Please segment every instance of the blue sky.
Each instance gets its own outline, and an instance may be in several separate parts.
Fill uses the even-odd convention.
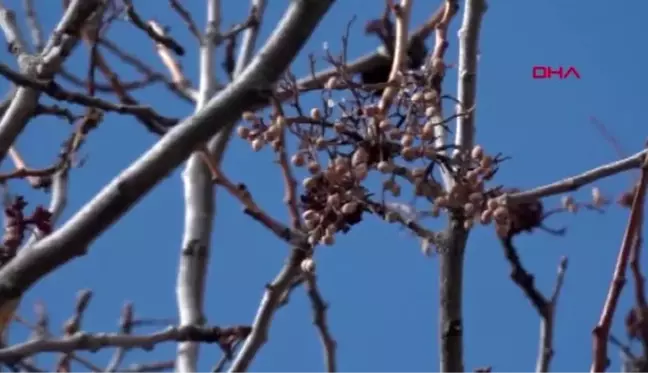
[[[619,7],[603,0],[543,1],[492,1],[483,23],[477,97],[477,141],[492,153],[500,152],[513,157],[499,172],[496,182],[525,189],[550,182],[616,159],[618,155],[589,122],[596,115],[617,137],[629,154],[641,148],[646,137],[637,120],[645,115],[644,69],[648,64],[642,25],[648,2],[632,0]],[[336,246],[317,250],[320,289],[330,305],[328,322],[339,346],[338,369],[348,371],[426,371],[438,369],[438,260],[421,255],[417,241],[396,227],[370,217],[348,235],[339,237]],[[48,307],[54,331],[71,315],[77,290],[89,287],[96,293],[83,324],[87,331],[115,331],[122,303],[133,300],[138,317],[176,318],[175,283],[183,223],[182,188],[179,169],[94,243],[89,253],[45,278],[26,295],[19,314],[31,319],[33,302],[41,299]],[[591,332],[600,314],[628,213],[615,205],[604,214],[588,212],[551,218],[552,227],[568,226],[566,237],[555,237],[542,233],[521,237],[517,241],[523,261],[546,293],[552,289],[559,257],[566,254],[571,262],[557,312],[554,371],[588,370],[591,362]],[[476,228],[470,236],[465,271],[464,313],[466,370],[489,365],[496,371],[531,370],[535,366],[540,318],[509,277],[509,269],[491,228]],[[250,324],[266,283],[276,276],[289,247],[242,214],[239,204],[230,196],[219,192],[205,308],[210,324]],[[68,207],[63,218],[67,219],[157,139],[133,120],[124,116],[110,115],[84,146],[85,167],[72,171]],[[311,371],[323,369],[320,342],[311,321],[310,304],[301,288],[277,314],[267,343],[250,369],[257,371]],[[372,50],[377,42],[361,34],[362,23],[380,13],[382,1],[350,0],[336,2],[292,68],[298,76],[308,72],[307,53],[321,53],[325,40],[335,51],[347,22],[357,14],[349,51],[351,58]],[[245,142],[235,139],[226,155],[225,170],[232,179],[248,183],[259,204],[277,217],[286,218],[281,177],[268,152],[253,153]],[[17,142],[30,164],[45,167],[51,162],[67,133],[66,125],[49,117],[33,121]],[[186,42],[188,53],[182,62],[189,77],[196,82],[197,47],[184,26],[161,0],[134,1],[139,13],[171,27],[174,36]],[[110,31],[113,41],[164,71],[152,45],[141,32],[121,22]],[[137,98],[170,116],[186,117],[194,109],[157,86],[135,92]],[[532,80],[533,65],[574,66],[582,76],[580,80]],[[170,359],[176,347],[169,342],[150,353],[135,350],[127,356],[127,364]],[[37,1],[39,16],[48,31],[59,20],[61,2]],[[224,26],[243,20],[249,7],[246,1],[227,2],[224,9]],[[631,281],[624,291],[613,332],[624,341],[622,318],[633,301]],[[597,184],[606,194],[616,197],[632,180],[630,173]],[[283,11],[285,2],[273,2],[267,10],[261,40],[269,34]],[[66,66],[81,76],[86,76],[88,49],[80,47]],[[48,202],[47,195],[31,192],[21,182],[12,182],[11,191],[26,194],[32,205]],[[216,346],[203,347],[199,368],[208,369],[221,357]],[[415,1],[414,23],[421,23],[439,2]],[[456,62],[458,18],[453,20],[447,63]],[[456,74],[451,70],[444,85],[447,93],[456,92]],[[10,340],[15,343],[27,335],[23,326],[14,325]],[[187,5],[203,24],[203,0]],[[83,355],[104,366],[111,352]],[[133,72],[113,62],[113,66],[122,77],[134,77]],[[610,347],[613,369],[618,369],[618,349]],[[578,200],[589,200],[589,188],[574,194]],[[13,58],[2,48],[2,62],[14,65]],[[6,5],[20,11],[20,1],[6,1]],[[443,220],[428,222],[432,228],[441,228]],[[559,199],[548,199],[547,206],[557,206]],[[1,81],[2,92],[9,86]]]

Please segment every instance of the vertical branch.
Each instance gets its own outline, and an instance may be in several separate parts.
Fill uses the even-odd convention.
[[[203,154],[197,152],[190,157],[183,175],[183,182],[185,190],[185,230],[177,282],[178,304],[182,320],[189,324],[203,320],[202,307],[204,288],[213,222],[216,211],[214,191],[211,172],[204,161]],[[214,87],[210,85],[215,82],[214,71],[214,47],[213,38],[220,32],[220,0],[208,0],[208,12],[207,29],[201,43],[200,86],[196,111],[199,111],[214,93]],[[196,371],[196,363],[198,355],[198,344],[189,342],[179,343],[178,358],[176,368],[182,372]],[[216,160],[216,164],[220,165],[223,152],[235,122],[226,124],[225,129],[208,143],[207,150]],[[258,33],[258,29],[248,29],[242,53],[251,54]],[[249,59],[240,56],[235,71],[235,77],[242,72]],[[265,1],[256,1],[263,9]]]
[[[440,258],[440,325],[441,353],[440,370],[444,372],[464,371],[463,356],[462,290],[464,254],[469,232],[464,226],[462,214],[451,213],[449,226],[446,232],[449,245]],[[474,105],[476,90],[476,75],[479,31],[482,17],[486,9],[485,0],[465,0],[464,15],[459,35],[458,98],[461,103],[460,111],[465,113],[467,107],[471,109]],[[474,131],[474,111],[470,111],[467,116],[458,116],[455,143],[463,154],[468,154],[473,145]]]
[[[203,314],[203,306],[205,287],[205,282],[214,214],[214,193],[210,171],[199,153],[195,151],[189,159],[182,176],[184,190],[185,208],[184,230],[177,282],[177,300],[180,319],[180,325],[200,325],[206,321]],[[195,112],[201,111],[214,92],[214,44],[211,39],[218,31],[220,20],[220,0],[207,0],[207,22],[206,31],[200,46],[200,76],[199,93]],[[178,351],[176,363],[176,370],[180,372],[196,372],[199,349],[199,344],[194,342],[180,342],[178,346]]]
[[[242,39],[242,41],[233,75],[235,77],[239,75],[248,64],[251,59],[252,58],[258,36],[262,18],[266,5],[266,0],[251,0],[251,6],[257,17],[257,22],[245,30]]]
[[[475,130],[475,104],[477,80],[477,66],[479,50],[479,35],[482,19],[487,7],[485,0],[466,0],[462,25],[459,31],[458,91],[457,92],[459,103],[457,106],[457,112],[458,116],[455,143],[457,150],[463,154],[468,154],[474,144]]]
[[[445,233],[448,239],[447,250],[440,255],[440,311],[439,316],[440,326],[440,372],[464,372],[463,355],[463,337],[462,304],[463,274],[464,253],[469,233],[464,227],[463,221],[451,215],[450,224]]]
[[[605,371],[608,365],[607,345],[612,322],[621,292],[626,281],[625,275],[633,245],[635,242],[640,225],[644,205],[646,186],[648,182],[648,157],[646,157],[642,166],[641,174],[638,187],[636,189],[626,230],[619,251],[614,273],[599,321],[593,331],[593,362],[591,368],[591,372],[601,372]]]
[[[559,262],[556,281],[551,298],[547,301],[544,312],[540,312],[541,320],[540,342],[538,356],[536,366],[536,372],[549,372],[550,364],[554,354],[553,341],[553,333],[555,326],[555,312],[558,299],[564,282],[564,278],[568,263],[567,258],[563,257]]]

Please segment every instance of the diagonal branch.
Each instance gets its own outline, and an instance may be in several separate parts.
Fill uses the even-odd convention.
[[[504,203],[511,204],[518,204],[530,202],[538,199],[576,190],[581,187],[607,177],[615,175],[622,172],[641,167],[648,152],[648,150],[642,150],[632,156],[600,166],[582,173],[547,185],[542,186],[526,191],[502,196]]]
[[[242,372],[246,371],[259,350],[268,339],[268,333],[275,311],[279,306],[284,293],[289,289],[291,285],[301,272],[300,265],[307,255],[307,251],[298,247],[292,249],[289,259],[272,282],[267,285],[253,324],[251,333],[245,341],[238,354],[230,367],[229,372]]]
[[[74,258],[84,254],[92,242],[96,239],[185,160],[199,144],[223,130],[224,124],[238,119],[249,106],[260,101],[259,88],[271,86],[287,68],[333,3],[333,1],[296,0],[291,3],[284,17],[258,55],[236,81],[209,101],[204,109],[180,123],[170,131],[151,148],[112,181],[57,231],[33,245],[33,249],[25,252],[11,261],[0,270],[0,307],[19,296],[43,277]]]
[[[548,372],[554,354],[553,343],[554,319],[555,311],[559,295],[563,284],[568,261],[566,257],[561,258],[558,268],[558,272],[555,286],[550,298],[545,297],[535,285],[534,280],[534,276],[525,269],[512,242],[512,235],[502,239],[502,245],[505,255],[511,266],[511,278],[521,289],[529,299],[541,318],[541,326],[539,350],[536,366],[536,372]]]
[[[305,286],[310,299],[313,313],[313,321],[317,328],[324,348],[324,353],[327,372],[337,372],[337,364],[336,355],[337,343],[333,338],[328,326],[326,314],[328,306],[323,300],[317,285],[316,279],[314,274],[305,274],[306,279]]]
[[[627,226],[619,251],[614,273],[599,321],[593,331],[593,362],[591,368],[591,372],[601,372],[605,371],[608,365],[607,346],[610,330],[616,307],[626,280],[625,275],[631,252],[640,228],[644,206],[646,187],[648,183],[648,157],[645,157],[642,164],[641,174],[638,186],[635,193]]]

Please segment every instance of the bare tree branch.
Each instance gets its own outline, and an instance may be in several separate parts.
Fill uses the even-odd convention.
[[[42,277],[74,258],[84,254],[91,243],[174,169],[180,165],[200,143],[222,130],[225,123],[236,120],[250,105],[260,101],[259,89],[263,87],[270,88],[276,79],[284,72],[332,4],[332,0],[326,1],[298,0],[291,3],[284,18],[266,44],[237,81],[211,99],[204,109],[188,118],[171,130],[154,146],[120,174],[57,231],[33,245],[32,249],[15,258],[0,270],[0,307],[19,296]]]
[[[127,335],[119,333],[104,333],[94,334],[78,332],[68,337],[56,339],[37,339],[0,349],[0,360],[4,361],[26,357],[37,353],[48,352],[55,352],[68,353],[79,350],[96,351],[106,347],[133,348],[138,348],[149,350],[159,343],[171,341],[197,341],[209,343],[228,344],[233,335],[237,338],[243,338],[249,333],[250,327],[240,326],[228,328],[212,327],[201,327],[188,325],[184,326],[170,327],[164,330],[147,335]]]
[[[532,304],[541,318],[541,322],[540,339],[538,357],[536,363],[536,372],[548,372],[554,353],[553,335],[554,329],[555,311],[559,295],[563,285],[565,272],[567,268],[567,258],[563,257],[559,263],[556,284],[550,298],[545,297],[535,285],[534,280],[534,276],[527,271],[524,267],[517,251],[512,242],[512,234],[502,239],[502,245],[505,255],[511,266],[511,278],[521,289]]]
[[[199,152],[195,152],[189,159],[182,176],[185,202],[185,214],[184,229],[177,281],[177,301],[181,325],[201,324],[206,322],[203,312],[203,304],[205,289],[205,282],[210,255],[210,245],[214,214],[214,190],[208,168]],[[207,16],[207,26],[200,44],[199,89],[196,107],[196,113],[202,109],[215,92],[214,60],[215,56],[214,44],[211,39],[219,31],[221,19],[221,0],[208,0],[206,12]],[[196,372],[200,344],[187,342],[178,344],[176,368],[179,372]]]
[[[447,252],[440,254],[440,316],[441,350],[440,371],[447,372],[464,371],[463,354],[463,324],[462,320],[463,268],[465,249],[469,231],[465,226],[463,214],[458,215],[450,213],[450,224],[446,232],[450,243],[447,247]],[[486,8],[485,0],[466,0],[462,24],[459,35],[458,98],[461,105],[457,109],[458,113],[474,106],[476,91],[477,69],[477,58],[481,21]],[[475,129],[474,120],[474,110],[468,116],[458,116],[455,144],[460,154],[467,156],[472,149]],[[464,164],[460,164],[460,174],[463,175]]]
[[[593,361],[590,372],[602,372],[606,370],[609,363],[607,353],[607,345],[611,326],[614,314],[624,285],[626,280],[626,271],[633,245],[637,237],[637,231],[640,229],[641,219],[643,213],[646,189],[648,182],[648,157],[645,157],[643,161],[640,179],[634,196],[626,230],[622,241],[609,290],[598,323],[593,331]]]
[[[37,57],[28,55],[24,50],[17,52],[22,70],[30,77],[46,80],[50,80],[60,67],[63,61],[70,53],[77,43],[81,24],[102,5],[102,0],[73,0],[67,9],[61,21],[56,28],[41,54]],[[21,87],[17,92],[11,104],[0,121],[0,160],[4,159],[7,151],[17,137],[22,131],[31,117],[36,107],[40,92],[31,88]]]
[[[290,256],[286,263],[272,283],[267,285],[253,324],[251,333],[245,341],[235,359],[229,368],[229,372],[243,372],[247,370],[258,352],[268,338],[268,331],[276,310],[280,304],[281,299],[284,293],[290,286],[300,273],[300,266],[302,262],[306,257],[307,252],[302,248],[297,247],[293,248]]]
[[[534,188],[530,190],[517,193],[506,194],[501,197],[504,203],[514,205],[533,201],[538,199],[576,190],[581,187],[607,177],[615,175],[622,172],[641,167],[645,158],[648,154],[648,150],[643,150],[627,158],[597,167],[580,174],[546,185]]]

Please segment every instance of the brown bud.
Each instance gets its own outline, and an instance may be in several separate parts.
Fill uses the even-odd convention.
[[[561,203],[563,208],[568,209],[575,204],[574,203],[573,197],[566,195],[561,198]]]
[[[421,135],[421,139],[427,141],[434,139],[435,135],[434,133],[435,129],[435,125],[433,122],[427,121],[429,122],[426,122],[423,128]]]
[[[401,153],[401,154],[406,161],[412,161],[416,159],[418,155],[418,149],[411,147],[406,146],[402,148]]]
[[[337,193],[333,194],[332,194],[327,197],[327,203],[328,205],[333,207],[337,207],[340,205],[341,199],[340,195]]]
[[[365,163],[368,161],[368,154],[367,152],[364,148],[360,147],[353,153],[351,163],[354,167],[360,164]]]
[[[380,172],[385,174],[393,172],[394,168],[393,164],[389,162],[385,161],[382,161],[378,163],[377,168]]]
[[[313,177],[308,177],[304,179],[302,183],[305,189],[313,189],[317,184],[317,180]]]
[[[310,115],[313,120],[317,121],[321,120],[321,112],[319,108],[316,107],[311,109]]]
[[[258,151],[262,149],[265,144],[264,140],[261,138],[257,138],[253,140],[251,144],[252,148],[254,151]]]
[[[504,222],[508,219],[509,215],[508,211],[505,207],[501,206],[497,207],[493,213],[493,217],[499,222]]]
[[[480,220],[481,224],[486,225],[490,224],[492,220],[492,210],[485,210],[481,213],[480,217]]]
[[[347,202],[347,203],[343,205],[341,210],[343,213],[348,215],[351,214],[355,213],[358,207],[357,203],[353,202]]]
[[[237,129],[237,135],[241,138],[246,140],[249,138],[250,134],[250,129],[246,127],[240,126]]]
[[[302,214],[302,218],[305,220],[316,220],[319,218],[319,214],[315,211],[310,209],[308,210],[307,210]]]
[[[314,161],[310,161],[308,164],[308,169],[311,174],[316,174],[320,172],[321,170],[321,168],[318,162]]]
[[[320,241],[323,244],[327,246],[331,246],[335,243],[335,239],[333,235],[325,234]]]
[[[291,162],[294,166],[299,167],[300,167],[304,166],[305,162],[305,158],[302,153],[297,153],[291,157]]]
[[[405,147],[409,147],[413,144],[414,140],[414,138],[413,136],[409,134],[405,134],[401,139],[401,145]]]
[[[475,160],[481,160],[484,155],[484,153],[483,148],[479,145],[475,145],[472,150],[471,153],[471,158],[473,158]]]

